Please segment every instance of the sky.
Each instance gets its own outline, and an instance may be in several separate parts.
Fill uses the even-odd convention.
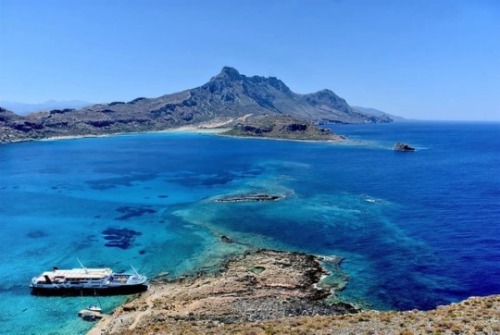
[[[352,105],[375,108],[393,114],[409,118],[435,120],[500,120],[500,0],[494,0],[230,0],[92,0],[78,1],[56,0],[0,0],[0,100],[35,103],[51,100],[81,100],[95,103],[132,100],[137,97],[154,97],[200,86],[219,73],[223,66],[233,66],[245,75],[275,76],[284,81],[294,92],[308,94],[328,87]]]

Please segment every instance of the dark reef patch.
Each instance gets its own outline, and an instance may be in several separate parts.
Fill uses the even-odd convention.
[[[116,211],[123,214],[115,219],[115,220],[124,221],[129,219],[133,217],[136,217],[141,216],[145,214],[152,214],[157,212],[156,210],[143,206],[133,207],[135,206],[123,206],[117,208]]]
[[[38,238],[43,238],[49,236],[47,233],[39,230],[35,230],[37,231],[28,232],[30,233],[26,234],[27,237],[35,239]]]
[[[86,184],[90,187],[97,190],[105,190],[121,186],[129,187],[133,186],[133,182],[150,180],[155,178],[154,174],[145,173],[143,174],[135,174],[122,177],[108,178],[87,181]]]
[[[204,175],[193,173],[185,172],[187,173],[181,173],[167,180],[168,182],[173,181],[181,184],[188,187],[193,186],[206,186],[223,185],[227,184],[232,181],[236,177],[231,173],[227,172],[223,172],[218,174]]]
[[[126,228],[106,228],[102,233],[105,240],[108,241],[105,245],[107,247],[114,247],[122,249],[129,249],[135,237],[142,235],[142,233]]]

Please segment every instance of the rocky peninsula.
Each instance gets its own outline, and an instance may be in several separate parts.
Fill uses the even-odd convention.
[[[299,316],[306,316],[356,313],[359,310],[346,303],[326,304],[323,300],[330,296],[332,290],[318,286],[323,276],[328,274],[321,264],[321,258],[300,253],[265,250],[247,252],[226,261],[221,272],[213,274],[205,274],[169,281],[159,280],[154,282],[148,291],[114,311],[112,315],[101,320],[89,334],[155,334],[163,332],[172,333],[191,333],[191,328],[195,332],[204,333],[210,330],[215,331],[227,324],[237,325],[242,323],[259,322]]]
[[[291,334],[498,334],[500,330],[500,296],[470,298],[460,303],[442,306],[430,311],[420,311],[416,310],[400,312],[362,311],[347,303],[326,304],[325,300],[331,293],[330,289],[322,289],[318,285],[326,272],[321,264],[322,258],[299,253],[260,250],[247,252],[227,261],[219,273],[205,274],[173,280],[159,279],[153,282],[150,290],[131,300],[97,323],[88,335],[120,334]]]
[[[319,128],[311,122],[288,115],[267,115],[265,116],[251,117],[235,124],[231,129],[220,134],[222,135],[244,137],[268,138],[277,139],[297,140],[320,141],[342,141],[344,137],[334,134],[328,129]]]

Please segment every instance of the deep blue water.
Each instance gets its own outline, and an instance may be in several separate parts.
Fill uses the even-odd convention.
[[[219,234],[225,234],[243,244],[346,257],[342,269],[351,277],[347,287],[339,297],[366,307],[386,309],[427,309],[471,296],[500,293],[500,160],[500,124],[462,123],[398,123],[386,125],[353,125],[333,126],[334,131],[348,136],[351,141],[345,144],[313,143],[225,138],[213,135],[175,132],[86,139],[33,142],[0,146],[0,274],[0,334],[82,334],[91,326],[75,317],[78,311],[96,300],[90,297],[70,298],[46,298],[30,296],[27,286],[31,277],[53,266],[78,267],[77,256],[89,267],[108,266],[120,271],[132,265],[151,277],[165,271],[174,276],[202,269],[211,269],[221,258],[241,250],[220,241]],[[271,203],[219,203],[210,201],[210,197],[253,191],[287,194],[284,200]],[[132,238],[122,240],[122,245],[109,245],[109,228],[136,233]],[[399,140],[418,147],[415,153],[396,153],[390,149]],[[107,312],[124,300],[123,296],[99,299]]]

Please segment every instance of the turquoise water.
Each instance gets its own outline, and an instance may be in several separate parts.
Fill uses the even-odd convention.
[[[447,123],[404,123],[385,125],[349,125],[332,127],[336,132],[348,135],[352,141],[345,144],[311,143],[225,138],[213,135],[175,132],[86,139],[20,143],[0,146],[0,270],[3,276],[0,286],[0,334],[83,334],[91,325],[75,317],[79,310],[96,301],[92,297],[58,298],[32,297],[27,286],[31,277],[53,266],[78,268],[77,257],[88,267],[108,266],[118,271],[128,271],[130,264],[151,277],[165,271],[174,276],[200,270],[210,270],[225,255],[239,251],[238,247],[222,243],[219,237],[222,233],[248,246],[267,247],[346,257],[342,267],[351,278],[340,298],[371,308],[394,309],[430,308],[474,295],[500,294],[500,175],[499,124]],[[216,196],[254,191],[286,195],[285,200],[269,203],[217,203],[209,200]],[[119,245],[108,245],[107,229],[127,229],[137,235]],[[414,153],[398,153],[390,149],[400,139],[420,149]],[[99,301],[107,312],[123,301],[125,297],[102,297]]]

